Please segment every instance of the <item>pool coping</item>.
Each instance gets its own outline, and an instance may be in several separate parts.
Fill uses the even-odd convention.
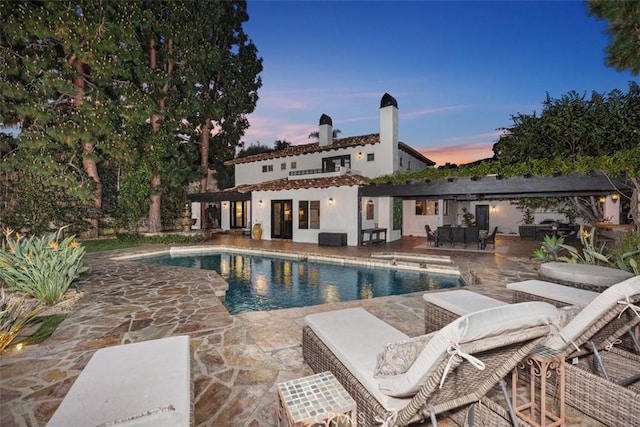
[[[322,255],[306,252],[291,252],[282,250],[264,249],[249,249],[245,247],[223,245],[199,245],[195,246],[178,246],[157,250],[153,249],[116,256],[108,257],[113,260],[122,261],[135,260],[157,256],[168,255],[194,255],[224,252],[229,252],[247,255],[273,256],[290,259],[322,262],[340,265],[351,265],[364,266],[370,268],[384,268],[408,271],[446,275],[459,277],[464,280],[458,266],[454,264],[450,257],[439,255],[426,255],[422,256],[414,254],[398,252],[386,252],[372,253],[370,258],[337,256],[338,255]]]

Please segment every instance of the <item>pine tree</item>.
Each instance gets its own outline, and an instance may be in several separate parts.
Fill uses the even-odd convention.
[[[0,78],[0,121],[8,125],[18,126],[20,131],[16,141],[16,149],[3,158],[5,167],[10,173],[12,187],[9,216],[25,222],[14,226],[40,229],[71,220],[69,210],[75,210],[73,221],[80,229],[83,225],[83,218],[93,218],[92,226],[96,229],[101,202],[101,182],[96,163],[111,151],[118,151],[120,138],[114,130],[114,92],[113,83],[121,67],[118,59],[123,50],[119,41],[126,40],[118,23],[131,16],[128,5],[98,1],[22,2],[5,1],[1,4],[3,20],[1,35],[2,51],[0,55],[3,68]],[[19,192],[27,184],[41,187],[43,195],[50,195],[50,200],[25,201],[28,192]],[[40,204],[40,214],[31,212],[33,203]]]
[[[102,170],[117,170],[117,215],[130,226],[147,215],[149,231],[161,231],[163,222],[176,217],[185,198],[187,184],[198,177],[198,144],[189,144],[209,133],[196,134],[196,125],[207,129],[213,122],[218,130],[210,155],[203,149],[201,164],[206,169],[209,159],[229,159],[248,125],[245,115],[254,109],[260,84],[261,59],[240,25],[248,19],[245,2],[206,1],[141,1],[112,2],[104,0],[52,1],[0,1],[0,11],[4,19],[0,32],[0,126],[19,126],[17,138],[2,137],[3,196],[9,208],[3,212],[2,222],[22,228],[45,228],[73,218],[79,227],[90,217],[95,230],[102,205]],[[25,186],[39,190],[34,192],[25,190]]]
[[[261,85],[261,80],[258,75],[262,70],[262,59],[258,57],[256,48],[242,28],[242,24],[248,20],[246,1],[208,2],[204,1],[196,8],[199,12],[195,17],[195,26],[203,29],[194,34],[193,44],[202,48],[193,50],[190,60],[193,82],[198,88],[194,101],[197,105],[197,116],[189,118],[197,124],[200,140],[202,177],[200,183],[201,190],[206,191],[208,184],[207,180],[210,163],[219,172],[223,162],[232,158],[244,132],[248,126],[246,115],[254,111],[258,98],[257,91]]]

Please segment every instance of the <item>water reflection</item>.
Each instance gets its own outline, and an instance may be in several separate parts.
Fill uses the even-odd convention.
[[[139,261],[187,267],[197,265],[201,268],[217,271],[230,285],[223,302],[232,314],[250,311],[272,310],[282,308],[306,306],[325,303],[358,299],[369,299],[380,296],[395,295],[448,287],[461,286],[462,282],[458,277],[433,275],[408,271],[325,264],[303,261],[223,253],[188,257],[181,256],[149,258]]]
[[[372,284],[369,283],[365,283],[360,285],[359,296],[361,297],[358,299],[369,299],[373,298],[374,294],[373,293],[373,288]]]
[[[253,281],[253,288],[258,295],[266,296],[269,291],[269,281],[267,276],[263,274],[255,274]]]
[[[338,302],[340,301],[340,290],[338,286],[333,284],[328,284],[323,287],[322,292],[323,300],[325,303]]]

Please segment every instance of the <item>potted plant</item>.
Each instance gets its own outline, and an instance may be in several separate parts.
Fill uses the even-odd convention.
[[[462,209],[463,215],[462,213],[463,224],[464,226],[469,227],[473,226],[474,224],[474,216],[470,211],[469,213],[468,209],[463,207]]]

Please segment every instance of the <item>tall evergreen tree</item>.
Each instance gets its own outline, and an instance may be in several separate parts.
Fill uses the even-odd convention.
[[[628,69],[635,75],[640,74],[640,2],[633,0],[588,0],[589,14],[608,22],[607,32],[610,37],[610,43],[606,49],[605,63],[619,71]]]
[[[227,1],[211,2],[204,0],[195,7],[194,24],[202,30],[191,34],[194,36],[193,45],[202,47],[192,51],[193,55],[189,60],[194,85],[198,87],[194,101],[197,106],[197,115],[189,119],[197,126],[201,151],[200,156],[201,174],[200,187],[204,191],[208,188],[208,170],[213,167],[218,173],[224,161],[232,158],[244,132],[249,124],[245,116],[254,111],[258,99],[257,90],[262,86],[259,74],[262,70],[262,59],[258,57],[256,47],[244,31],[242,25],[249,19],[245,1]]]
[[[65,1],[53,2],[5,1],[0,4],[3,20],[0,34],[2,71],[0,77],[0,122],[20,128],[15,150],[3,157],[4,168],[11,171],[9,183],[12,187],[6,221],[18,226],[39,230],[64,222],[74,222],[81,228],[83,218],[93,217],[92,227],[97,228],[97,218],[102,202],[101,182],[96,162],[121,148],[119,134],[113,130],[116,107],[114,82],[121,78],[121,58],[127,58],[131,46],[127,26],[121,24],[133,16],[130,4],[98,1]],[[42,190],[40,197],[19,190],[33,185]]]
[[[255,108],[262,66],[255,47],[242,30],[242,23],[248,19],[245,2],[144,0],[120,2],[102,0],[46,1],[0,1],[0,11],[4,19],[0,33],[0,124],[20,127],[18,138],[2,137],[3,196],[10,208],[3,212],[2,223],[16,213],[9,222],[19,227],[44,228],[57,222],[69,222],[70,218],[97,218],[102,204],[100,169],[116,170],[118,186],[118,213],[128,224],[135,224],[146,215],[149,231],[161,231],[163,222],[176,217],[185,198],[187,184],[198,177],[198,162],[205,168],[211,159],[223,161],[231,158],[248,124],[245,116]],[[214,148],[208,155],[204,139],[215,125]],[[202,139],[202,153],[198,151],[197,138]],[[197,125],[206,131],[196,135]],[[39,189],[30,193],[25,187]]]

